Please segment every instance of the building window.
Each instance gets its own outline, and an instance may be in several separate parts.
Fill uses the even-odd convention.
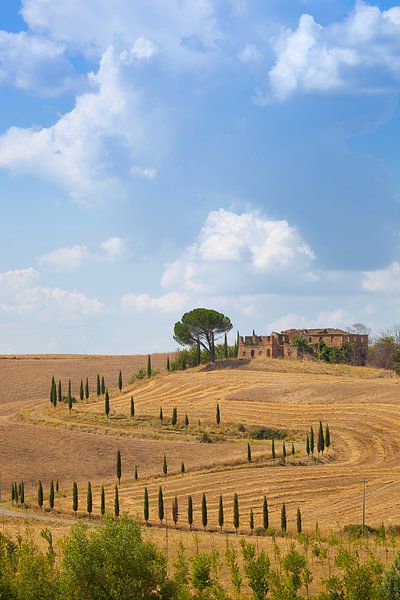
[[[254,355],[254,350],[255,349],[251,350],[251,356],[253,359]]]

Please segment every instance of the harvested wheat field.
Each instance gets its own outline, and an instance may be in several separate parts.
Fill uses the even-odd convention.
[[[171,499],[177,495],[180,515],[178,526],[186,528],[187,495],[192,495],[194,504],[194,527],[201,528],[201,496],[205,492],[208,503],[208,526],[216,529],[219,494],[223,495],[225,506],[225,530],[233,530],[232,499],[238,493],[242,530],[248,530],[249,512],[253,508],[256,528],[262,524],[262,499],[265,494],[269,501],[271,526],[279,528],[281,503],[286,502],[289,528],[294,530],[296,509],[301,507],[304,529],[314,529],[317,521],[322,531],[360,521],[361,507],[361,478],[367,477],[367,522],[372,525],[400,523],[400,466],[398,460],[400,445],[400,379],[385,371],[366,368],[264,359],[257,359],[248,364],[240,361],[220,363],[215,366],[162,374],[113,391],[110,398],[111,411],[108,419],[104,414],[104,400],[92,395],[88,401],[78,402],[69,414],[67,406],[50,407],[47,399],[24,405],[21,411],[1,418],[0,435],[2,442],[1,469],[4,486],[22,478],[27,482],[27,498],[35,505],[36,483],[40,477],[46,486],[50,478],[59,478],[61,489],[56,501],[56,510],[71,517],[71,481],[79,481],[81,515],[86,511],[85,491],[87,479],[94,487],[94,512],[99,513],[99,484],[105,483],[108,512],[113,512],[116,477],[116,453],[119,448],[122,456],[122,477],[119,493],[121,511],[142,516],[144,487],[148,488],[150,500],[150,522],[157,523],[157,501],[159,486],[163,488],[166,516],[171,519]],[[304,442],[311,425],[316,433],[320,420],[330,427],[332,446],[321,458],[307,459]],[[275,440],[277,459],[271,460],[271,440],[248,439],[252,431],[262,426],[275,429],[275,434],[284,436],[288,456],[282,460],[282,440]],[[174,406],[178,414],[177,426],[170,425]],[[168,474],[164,477],[162,467],[164,452],[167,458]],[[217,402],[221,411],[221,425],[215,423]],[[247,462],[247,443],[251,441],[252,461]],[[135,417],[130,416],[131,396],[135,403]],[[138,466],[139,480],[134,480],[134,466]],[[183,477],[179,471],[183,460],[186,471]],[[160,406],[165,416],[162,424],[159,417]],[[186,414],[190,424],[183,424]],[[293,442],[295,454],[290,454]]]

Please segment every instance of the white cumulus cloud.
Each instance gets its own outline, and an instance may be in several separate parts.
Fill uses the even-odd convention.
[[[122,306],[127,309],[132,309],[139,312],[142,312],[150,310],[154,311],[158,311],[162,313],[175,313],[180,311],[186,307],[188,300],[188,296],[185,294],[177,292],[171,292],[157,297],[153,297],[146,293],[137,295],[133,294],[127,294],[122,297]]]
[[[394,293],[398,293],[400,290],[400,262],[396,261],[385,267],[385,268],[373,271],[368,271],[363,273],[362,284],[363,289],[368,292],[385,293],[389,294]]]
[[[347,91],[351,92],[377,90],[382,86],[382,74],[386,79],[387,85],[398,85],[400,78],[400,6],[396,6],[386,11],[359,1],[354,10],[345,20],[324,27],[317,23],[312,15],[305,14],[301,16],[297,29],[284,29],[274,44],[276,62],[269,72],[269,79],[272,99],[284,100],[295,93],[338,91]]]

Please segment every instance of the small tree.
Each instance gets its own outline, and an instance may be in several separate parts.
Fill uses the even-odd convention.
[[[16,498],[16,491],[15,487],[14,482],[12,482],[11,487],[11,501],[14,502]]]
[[[38,507],[42,510],[43,505],[44,501],[43,490],[42,482],[39,480],[38,484],[37,499]]]
[[[88,378],[86,378],[85,387],[85,397],[87,401],[89,398],[90,393],[89,390],[89,385]]]
[[[295,449],[293,441],[292,443],[291,450],[291,454],[294,455],[295,455]]]
[[[183,461],[182,460],[181,465],[180,471],[182,476],[185,474],[185,465]]]
[[[312,455],[314,455],[315,441],[314,433],[313,428],[312,426],[310,429],[310,450]]]
[[[110,411],[110,407],[109,394],[108,389],[106,389],[105,394],[105,412],[107,419],[109,416]]]
[[[57,493],[58,495],[59,491],[59,481],[57,477],[55,487],[56,494]]]
[[[317,442],[317,446],[318,456],[321,452],[323,455],[325,448],[325,443],[322,423],[320,420],[319,424],[318,437]]]
[[[120,482],[122,474],[122,464],[121,453],[119,449],[117,450],[116,467],[116,472],[118,481],[118,485],[120,485]]]
[[[56,383],[55,385],[55,380],[54,376],[52,376],[50,392],[50,402],[52,406],[55,406],[55,389]]]
[[[190,494],[188,497],[188,522],[190,529],[191,530],[192,530],[193,522],[193,502],[192,497]]]
[[[263,527],[266,531],[268,529],[269,525],[269,513],[268,504],[266,496],[264,496],[263,501]]]
[[[225,360],[228,359],[228,348],[227,335],[225,332],[224,337],[224,348],[223,346],[224,354],[224,358]]]
[[[254,518],[253,509],[251,509],[250,512],[249,521],[249,525],[251,533],[253,533],[254,527]]]
[[[329,426],[327,423],[325,430],[325,445],[327,449],[328,450],[329,450],[331,443]]]
[[[115,485],[114,508],[114,512],[116,518],[117,517],[118,518],[120,513],[119,498],[119,494],[118,487],[119,486]]]
[[[306,450],[307,456],[309,459],[310,453],[310,443],[308,434],[307,433],[306,444]]]
[[[172,518],[176,529],[178,520],[179,515],[178,506],[178,500],[176,494],[175,496],[172,503]]]
[[[275,442],[273,438],[272,441],[271,450],[271,454],[272,460],[275,460],[276,456],[275,446]]]
[[[166,456],[164,452],[163,461],[163,473],[166,478],[168,471],[168,466]]]
[[[205,493],[203,493],[202,498],[202,524],[205,531],[207,526],[208,521],[207,506],[207,502]]]
[[[159,418],[162,424],[163,421],[163,412],[162,407],[160,407],[159,416]]]
[[[24,482],[22,479],[20,486],[20,501],[21,505],[24,505],[25,501],[25,495]]]
[[[285,442],[283,442],[282,451],[282,455],[284,462],[285,460],[285,459],[287,455],[286,446],[285,447]]]
[[[135,405],[133,397],[131,397],[130,404],[130,414],[131,418],[134,418],[135,414]]]
[[[284,502],[281,509],[281,529],[284,534],[287,530],[287,522],[286,507]]]
[[[106,502],[104,485],[101,486],[101,491],[100,510],[101,516],[104,516],[106,509]]]
[[[149,497],[147,487],[145,487],[144,492],[144,502],[143,507],[144,513],[144,517],[146,524],[147,525],[148,525],[149,517]]]
[[[184,314],[179,322],[175,323],[174,330],[174,337],[175,341],[184,346],[193,346],[198,343],[208,354],[211,362],[215,362],[215,346],[216,336],[220,335],[231,330],[232,326],[230,319],[218,311],[202,308],[197,308]]]
[[[80,400],[83,401],[84,397],[84,389],[83,380],[81,380],[80,383]]]
[[[251,463],[252,461],[252,455],[250,443],[248,441],[247,446],[247,459],[248,463]]]
[[[97,374],[96,387],[96,392],[97,396],[100,396],[101,392],[101,387],[100,378],[99,374]]]
[[[69,395],[68,398],[68,405],[69,413],[71,413],[73,405],[73,403],[71,395]]]
[[[152,374],[151,357],[149,353],[147,363],[147,377],[150,378],[151,378]]]
[[[49,506],[52,511],[54,509],[55,499],[55,495],[54,482],[52,479],[50,483],[49,498]]]
[[[122,373],[120,369],[118,379],[118,387],[120,391],[121,392],[123,385],[122,377]]]
[[[76,515],[79,506],[78,487],[78,486],[75,480],[73,483],[73,495],[72,493],[73,499],[72,497],[73,503],[73,511],[75,515]]]
[[[167,356],[167,361],[166,366],[168,373],[170,370],[170,361],[169,356]]]
[[[163,494],[161,486],[159,487],[158,500],[158,516],[160,523],[161,524],[162,524],[164,517],[164,505]]]
[[[224,524],[224,512],[223,499],[221,494],[219,497],[218,522],[218,524],[220,528],[221,532]]]
[[[301,513],[300,508],[297,508],[297,519],[296,517],[297,525],[297,533],[300,534],[302,533],[302,517]]]
[[[176,426],[177,422],[177,408],[175,407],[174,406],[172,415],[171,424],[174,426]]]
[[[92,492],[91,482],[89,480],[88,484],[87,493],[87,511],[89,515],[89,517],[91,517],[93,505]]]
[[[106,391],[105,380],[104,376],[102,376],[101,381],[101,391],[102,395],[104,395]]]
[[[135,481],[137,481],[139,477],[138,476],[138,468],[135,464],[134,477]]]
[[[233,523],[236,533],[237,533],[239,526],[240,521],[239,510],[239,506],[238,497],[237,493],[234,494],[233,505]]]
[[[68,397],[72,397],[72,390],[71,381],[69,378],[68,385]]]
[[[217,404],[216,409],[216,422],[219,427],[221,420],[221,413],[220,409],[219,404]]]
[[[62,403],[62,398],[63,400],[62,393],[62,387],[61,380],[59,380],[58,385],[58,402],[61,403]]]
[[[185,414],[185,420],[184,420],[186,431],[189,424],[189,419],[187,414]]]

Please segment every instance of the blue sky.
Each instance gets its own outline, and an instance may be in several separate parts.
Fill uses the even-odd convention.
[[[377,332],[400,321],[399,174],[400,5],[393,2],[349,2],[342,0],[170,0],[117,0],[111,5],[107,0],[21,0],[9,0],[0,6],[0,192],[1,206],[0,267],[0,353],[49,352],[143,353],[173,349],[172,326],[186,309],[205,305],[226,312],[240,332],[279,330],[293,326],[348,326],[360,320]]]

